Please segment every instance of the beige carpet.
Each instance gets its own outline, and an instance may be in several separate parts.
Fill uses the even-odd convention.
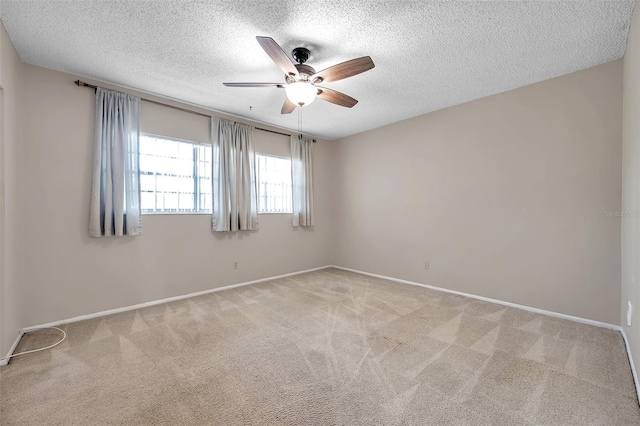
[[[476,424],[480,425],[565,424],[587,425],[640,424],[640,413],[623,341],[620,333],[457,296],[332,269],[319,271],[64,326],[69,339],[54,350],[16,358],[0,371],[0,424],[5,425],[94,425],[101,424],[234,425]],[[54,332],[39,332],[25,337],[17,351],[50,343],[58,337]]]

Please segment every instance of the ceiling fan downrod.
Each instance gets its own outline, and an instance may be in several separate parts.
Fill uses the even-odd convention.
[[[310,55],[310,50],[306,48],[302,47],[297,47],[292,50],[291,54],[294,60],[300,64],[304,64],[308,59]]]

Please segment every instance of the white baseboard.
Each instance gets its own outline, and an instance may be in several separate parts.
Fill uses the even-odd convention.
[[[624,340],[626,348],[633,377],[638,397],[640,403],[640,381],[639,381],[632,354],[629,342],[623,327],[619,327],[619,330]]]
[[[623,337],[639,402],[640,402],[640,384],[634,362],[630,347],[625,331],[621,326],[555,312],[518,304],[457,291],[425,284],[395,278],[339,266],[331,265],[330,267],[360,274],[374,277],[396,282],[417,286],[448,293],[467,297],[488,302],[554,317],[604,328],[619,331]]]
[[[19,333],[18,337],[10,349],[6,358],[0,359],[0,366],[8,364],[10,357],[14,352],[21,338],[24,333],[38,329],[61,325],[74,322],[90,319],[142,308],[184,299],[240,287],[258,283],[287,277],[324,269],[331,267],[329,265],[305,270],[249,281],[187,294],[128,306],[120,308],[112,309],[51,322],[47,323],[23,328]]]
[[[29,327],[26,327],[22,330],[26,332],[36,329],[60,325],[109,315],[161,304],[184,299],[231,289],[258,283],[287,277],[301,274],[328,268],[330,266],[324,266],[260,279],[259,279],[211,289],[163,299],[128,306],[75,317],[67,319]]]
[[[6,358],[4,358],[0,359],[0,366],[4,366],[8,364],[10,360],[12,354],[13,354],[21,339],[24,334],[24,330],[21,330],[18,334],[18,336],[9,350],[9,351]]]
[[[370,276],[387,280],[426,288],[434,290],[462,296],[484,301],[497,304],[545,315],[560,318],[604,328],[616,330],[620,330],[620,326],[602,322],[550,311],[528,306],[472,294],[448,289],[420,283],[381,275],[333,265],[331,267],[338,269]]]

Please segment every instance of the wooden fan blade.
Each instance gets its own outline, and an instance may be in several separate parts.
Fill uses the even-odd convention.
[[[291,60],[278,44],[270,37],[265,37],[257,36],[256,38],[260,45],[281,70],[287,75],[297,76],[298,72],[295,66]]]
[[[336,81],[356,75],[374,68],[375,66],[372,60],[369,56],[365,56],[348,61],[332,66],[314,74],[310,79],[313,82],[331,82]]]
[[[288,98],[285,98],[285,101],[283,105],[281,110],[281,114],[289,114],[295,110],[296,106],[295,104],[291,102]]]
[[[326,101],[342,106],[350,108],[357,104],[358,102],[357,100],[347,95],[337,91],[325,88],[319,87],[318,93],[317,97]]]
[[[284,85],[279,83],[246,83],[242,82],[240,83],[223,83],[225,86],[230,87],[273,87],[284,88]]]

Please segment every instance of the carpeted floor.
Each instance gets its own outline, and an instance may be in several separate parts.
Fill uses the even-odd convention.
[[[0,368],[0,424],[5,425],[96,425],[100,424],[235,425],[476,424],[480,425],[557,424],[640,425],[640,413],[623,341],[620,333],[467,298],[332,269],[328,269],[63,326],[69,338],[53,350],[15,358],[8,366]],[[18,352],[56,341],[56,331],[42,331],[24,337]]]

